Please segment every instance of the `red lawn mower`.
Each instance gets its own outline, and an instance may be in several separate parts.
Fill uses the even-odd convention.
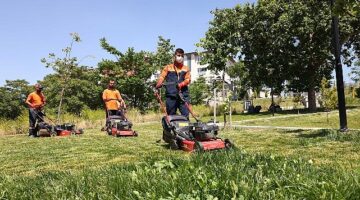
[[[227,149],[231,148],[233,146],[231,142],[227,139],[224,140],[216,136],[218,135],[219,127],[213,122],[204,123],[197,119],[193,113],[189,103],[184,100],[183,96],[179,91],[178,96],[180,100],[184,102],[186,107],[196,121],[195,123],[191,123],[188,118],[181,115],[168,115],[165,107],[158,90],[154,88],[154,93],[156,98],[160,105],[162,110],[165,115],[162,119],[163,133],[163,140],[168,143],[171,149],[181,149],[188,152]]]
[[[42,137],[61,136],[65,136],[78,135],[83,134],[83,129],[76,129],[75,125],[70,123],[66,123],[62,124],[59,125],[53,122],[53,120],[48,117],[43,113],[39,113],[41,114],[37,113],[36,114],[42,121],[36,123],[35,128],[38,137]],[[44,117],[46,117],[48,121],[52,122],[50,124],[46,122],[45,123]]]
[[[137,131],[132,130],[132,125],[133,125],[131,121],[129,121],[125,115],[125,110],[122,109],[117,111],[118,112],[114,115],[110,115],[112,114],[107,110],[105,105],[106,115],[106,125],[105,129],[108,134],[113,136],[120,137],[130,137],[134,136],[137,137],[138,135]]]

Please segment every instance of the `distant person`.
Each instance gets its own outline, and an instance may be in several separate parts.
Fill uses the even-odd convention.
[[[120,110],[121,108],[126,109],[126,106],[124,101],[120,93],[115,87],[115,82],[114,80],[110,80],[108,86],[108,88],[103,91],[102,98],[105,103],[107,113],[107,117],[109,115],[121,115]]]
[[[188,66],[183,65],[184,57],[184,50],[178,47],[175,52],[173,59],[173,63],[165,66],[161,73],[156,85],[156,88],[161,88],[165,80],[166,82],[166,110],[168,115],[175,115],[178,108],[181,114],[187,118],[189,118],[189,111],[186,107],[185,103],[180,99],[178,93],[180,92],[183,96],[185,101],[189,103],[189,90],[188,86],[191,81],[190,71]]]
[[[44,115],[42,111],[46,103],[46,99],[43,93],[42,92],[43,87],[39,84],[35,84],[35,91],[29,94],[25,102],[29,107],[29,136],[31,137],[35,137],[37,136],[36,129],[35,130],[36,123],[41,122],[43,121],[43,117]]]

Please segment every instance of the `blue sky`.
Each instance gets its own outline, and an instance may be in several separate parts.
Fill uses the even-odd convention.
[[[183,0],[179,1],[165,0],[58,0],[36,0],[32,1],[22,0],[8,0],[2,2],[0,9],[0,66],[1,70],[0,79],[0,85],[4,84],[6,80],[25,79],[32,84],[41,79],[47,74],[51,73],[51,69],[46,69],[39,60],[52,52],[58,55],[62,55],[61,49],[67,46],[71,39],[69,33],[76,32],[80,34],[82,42],[73,47],[73,56],[83,59],[82,64],[94,66],[103,58],[113,58],[99,46],[99,39],[105,37],[110,44],[121,50],[125,50],[129,47],[133,47],[137,50],[156,51],[158,36],[162,36],[168,39],[177,47],[182,47],[187,52],[195,50],[195,45],[208,29],[208,22],[213,18],[209,11],[220,8],[234,7],[237,3],[255,2],[255,0]]]
[[[212,17],[210,11],[216,8],[229,8],[239,4],[256,2],[256,0],[183,0],[179,1],[167,0],[66,0],[6,0],[1,3],[0,12],[0,86],[4,84],[6,80],[25,79],[32,84],[41,79],[47,74],[51,73],[51,69],[47,69],[40,61],[41,58],[47,57],[48,53],[62,54],[61,50],[68,45],[71,39],[69,33],[76,32],[80,34],[82,42],[74,46],[73,55],[80,59],[84,65],[95,66],[103,58],[113,58],[99,46],[99,39],[105,37],[110,44],[121,50],[125,50],[129,47],[133,47],[137,50],[155,51],[159,35],[169,39],[177,47],[182,47],[187,53],[196,49],[195,45],[204,35],[208,28],[208,24]],[[348,75],[345,70],[344,76]]]

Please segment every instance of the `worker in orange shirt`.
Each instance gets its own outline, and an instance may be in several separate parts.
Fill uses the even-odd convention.
[[[165,84],[166,90],[165,94],[166,96],[166,109],[168,115],[175,115],[178,108],[182,116],[189,117],[189,111],[186,107],[185,103],[180,99],[178,93],[182,93],[185,101],[189,103],[189,90],[188,86],[191,81],[190,70],[188,66],[183,65],[184,55],[184,50],[178,47],[175,51],[173,60],[174,60],[172,64],[166,65],[162,71],[156,85],[156,88],[161,88],[165,80],[167,84]]]
[[[37,136],[35,128],[36,124],[36,122],[42,122],[44,114],[41,112],[46,103],[46,99],[42,91],[43,88],[39,83],[35,84],[35,91],[29,94],[25,102],[29,107],[29,136],[31,137],[35,137]]]
[[[107,113],[107,117],[109,115],[121,115],[123,114],[119,111],[121,108],[126,109],[126,106],[124,101],[120,93],[115,87],[115,82],[114,80],[110,80],[108,86],[108,88],[103,91],[103,93],[102,98],[105,103]]]

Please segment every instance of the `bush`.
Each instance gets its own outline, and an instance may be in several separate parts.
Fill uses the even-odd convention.
[[[360,98],[360,88],[356,88],[355,91],[355,96],[358,98]]]

